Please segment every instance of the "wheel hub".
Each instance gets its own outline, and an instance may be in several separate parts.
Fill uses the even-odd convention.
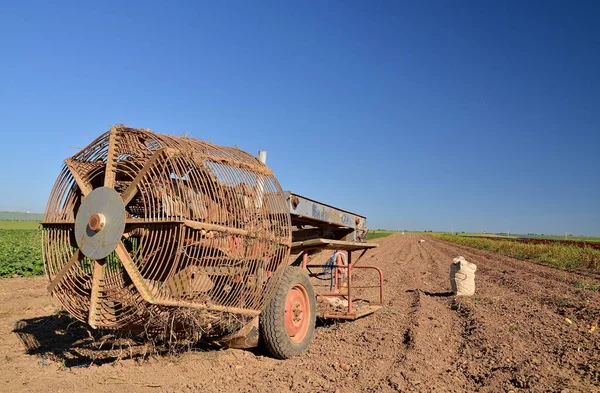
[[[75,239],[82,253],[87,257],[96,260],[104,258],[111,253],[115,249],[123,234],[125,227],[126,216],[124,203],[119,193],[112,188],[106,187],[101,187],[93,190],[82,202],[77,213],[75,223]]]
[[[297,343],[303,340],[308,330],[309,319],[309,303],[308,294],[305,288],[301,284],[296,284],[289,292],[286,298],[285,311],[285,322],[286,332],[293,341]]]
[[[88,224],[88,225],[90,229],[97,232],[103,229],[106,224],[106,218],[103,214],[99,213],[98,213],[91,215]]]

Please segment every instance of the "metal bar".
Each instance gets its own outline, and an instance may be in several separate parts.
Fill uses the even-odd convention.
[[[97,317],[99,312],[98,308],[99,306],[99,300],[104,284],[105,264],[106,260],[104,259],[95,261],[92,279],[92,284],[90,301],[88,319],[88,323],[92,328],[96,328]]]
[[[126,220],[126,224],[149,224],[153,225],[168,224],[182,224],[192,229],[199,230],[213,231],[236,235],[244,236],[266,240],[271,240],[282,245],[289,245],[289,241],[285,241],[280,238],[270,239],[264,239],[264,237],[259,234],[245,230],[246,229],[233,228],[219,225],[190,220],[155,220],[151,221],[144,219],[130,218]]]
[[[357,319],[357,315],[353,314],[351,315],[343,313],[326,313],[319,317],[329,319],[338,319],[349,320],[353,320]]]
[[[368,286],[362,285],[358,286],[354,284],[353,287],[355,289],[367,289],[380,288],[380,286],[378,285],[366,285]],[[312,285],[315,287],[322,287],[325,285]],[[345,296],[347,295],[343,294],[341,294]],[[334,293],[333,291],[332,293]]]
[[[153,301],[152,304],[177,307],[186,307],[199,310],[205,310],[231,313],[252,316],[256,316],[260,315],[261,311],[236,307],[230,307],[214,305],[208,305],[200,304],[192,302],[176,300],[171,300],[159,299]]]
[[[307,268],[309,257],[309,255],[307,251],[303,251],[302,254],[302,268],[305,269]]]
[[[245,315],[255,316],[260,314],[260,310],[254,310],[236,307],[228,307],[224,306],[200,304],[188,301],[161,299],[156,298],[149,289],[130,256],[123,243],[120,241],[115,250],[125,269],[132,280],[136,288],[144,300],[151,304],[180,307],[187,307],[200,310],[208,310],[224,312],[228,312]]]
[[[40,223],[42,226],[45,225],[74,225],[75,223],[75,221],[44,221]]]
[[[192,220],[154,220],[152,221],[145,219],[128,218],[130,219],[126,219],[126,224],[131,225],[141,224],[148,225],[173,224],[182,224],[192,229],[199,230],[213,231],[236,235],[245,236],[253,238],[257,238],[263,240],[271,240],[278,244],[288,246],[289,242],[280,238],[266,239],[258,234],[243,229],[233,228],[215,224],[211,224]]]
[[[336,291],[340,291],[340,284],[341,278],[340,273],[340,269],[338,269],[338,265],[344,266],[343,265],[343,263],[341,255],[342,254],[337,251],[336,250],[336,254],[334,274],[334,287]]]
[[[224,233],[243,236],[247,236],[250,234],[249,231],[242,229],[228,227],[215,224],[211,224],[207,223],[190,220],[185,220],[184,225],[193,229],[202,230],[222,232]]]
[[[383,291],[383,284],[384,278],[382,270],[380,268],[373,266],[356,266],[353,268],[371,269],[375,270],[378,272],[380,280],[380,304],[383,305],[384,298]]]
[[[311,199],[287,191],[285,194],[289,211],[291,216],[292,225],[308,225],[321,228],[329,228],[333,227],[338,231],[336,236],[350,240],[364,240],[367,229],[366,217]]]
[[[320,293],[315,295],[318,297],[339,297],[346,298],[347,296],[348,295],[338,292],[324,292],[326,293]]]
[[[353,264],[354,265],[358,264],[358,263],[365,254],[366,253],[368,249],[364,249],[363,251],[362,249],[362,252]]]
[[[348,314],[351,314],[353,306],[352,301],[352,286],[351,288],[352,280],[352,252],[348,250],[347,255],[348,269],[347,280],[348,286],[347,290],[348,300]]]
[[[269,177],[273,176],[272,170],[265,165],[253,163],[251,163],[233,159],[221,157],[210,157],[212,162],[222,164],[233,168],[237,168],[260,174]],[[192,152],[192,156],[194,160],[198,162],[202,162],[206,160],[206,155],[194,152]]]
[[[351,214],[351,215],[366,219],[366,217],[350,211],[336,207],[332,205],[317,201],[313,199],[305,197],[296,193],[294,193],[290,191],[285,191],[284,193],[287,199],[291,199],[292,197],[296,197],[300,200],[298,202],[307,201],[317,204],[317,205],[326,207],[341,212]]]
[[[380,281],[380,286],[379,284],[380,292],[380,304],[383,305],[383,299],[384,301],[383,294],[383,287],[384,277],[383,273],[381,269],[375,266],[353,266],[352,270],[353,269],[369,269],[376,270],[378,273]],[[355,287],[358,288],[363,288],[361,287]]]
[[[380,268],[373,266],[353,266],[347,265],[349,266],[340,266],[340,268],[346,268],[350,271],[356,269],[367,269],[376,270],[379,276],[380,285],[378,286],[380,289],[380,304],[383,305],[384,296],[383,295],[383,288],[384,276],[382,271]],[[322,268],[329,267],[328,265],[320,264],[308,264],[305,268],[312,268],[310,267],[318,268]],[[347,295],[331,292],[333,293],[317,294],[317,296],[350,296],[349,294]],[[354,288],[371,288],[369,287],[358,286]],[[375,286],[372,287],[375,288]]]
[[[72,163],[72,159],[70,158],[64,161],[65,164],[76,182],[84,197],[88,195],[92,190],[91,186],[84,181],[76,170]]]
[[[115,250],[117,255],[135,286],[138,291],[141,294],[142,298],[152,304],[154,303],[154,296],[144,281],[143,278],[136,267],[134,262],[122,241],[120,241],[117,246]]]
[[[117,127],[111,127],[109,134],[109,141],[105,171],[104,186],[112,188],[114,185],[116,174],[115,167],[116,151]]]
[[[255,207],[261,209],[263,205],[264,187],[265,179],[263,175],[257,173],[257,195]],[[258,153],[258,158],[261,163],[266,165],[267,153],[268,152],[264,150],[260,150]]]
[[[67,273],[74,265],[82,260],[83,260],[84,255],[78,248],[77,250],[70,259],[55,277],[53,281],[49,284],[47,288],[48,292],[52,293],[56,286],[61,282],[63,278]]]
[[[289,245],[289,242],[281,239],[281,238],[266,239],[258,233],[248,231],[244,229],[234,228],[229,227],[190,220],[184,220],[183,222],[185,226],[194,229],[220,232],[234,235],[238,235],[243,236],[265,240],[271,240],[279,244],[284,245]]]
[[[144,218],[130,218],[126,219],[126,224],[139,224],[150,225],[171,224],[185,224],[185,220],[152,220]]]
[[[146,162],[143,167],[129,185],[127,189],[121,194],[124,204],[127,205],[133,198],[137,192],[137,187],[151,168],[153,167],[161,156],[166,153],[167,157],[171,157],[179,153],[179,151],[175,149],[166,147],[156,150],[154,153]]]
[[[333,312],[317,314],[321,317],[328,319],[328,318],[339,319],[350,320],[354,320],[359,318],[370,314],[380,309],[383,306],[371,306],[351,314],[347,314],[342,312]]]
[[[317,238],[315,239],[306,240],[302,241],[296,242],[291,243],[292,251],[301,249],[303,250],[320,249],[343,250],[345,251],[350,250],[360,250],[374,248],[378,247],[378,244],[372,243],[365,243],[350,241],[337,240],[329,239]]]

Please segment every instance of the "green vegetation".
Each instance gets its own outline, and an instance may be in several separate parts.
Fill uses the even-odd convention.
[[[574,286],[577,288],[587,290],[596,291],[596,292],[600,291],[600,284],[596,283],[592,283],[581,281],[577,281]]]
[[[594,236],[583,236],[569,234],[565,237],[564,235],[555,235],[533,234],[527,234],[525,235],[514,235],[517,237],[529,238],[534,239],[560,240],[584,241],[596,242],[600,241],[600,237]]]
[[[582,267],[589,268],[595,270],[600,269],[600,251],[589,247],[578,247],[569,245],[553,244],[527,244],[506,240],[497,240],[487,239],[483,237],[469,237],[447,234],[430,234],[434,238],[490,251],[520,259],[530,260],[564,270]]]
[[[461,236],[472,237],[494,238],[517,238],[520,236],[515,236],[513,235],[509,236],[505,234],[501,234],[481,233],[461,233],[457,235]]]
[[[9,277],[16,274],[24,276],[30,276],[43,274],[41,238],[41,231],[33,229],[0,229],[0,277]],[[37,228],[38,223],[35,223]]]
[[[37,221],[0,221],[0,230],[33,230],[37,229],[41,224]]]
[[[43,269],[40,222],[43,218],[42,214],[14,212],[0,212],[0,277],[9,277],[15,274],[23,276],[30,276],[43,274]]]
[[[535,234],[531,233],[527,234],[512,234],[508,235],[507,233],[479,233],[461,232],[456,234],[460,236],[475,237],[500,238],[512,238],[514,239],[519,238],[532,239],[555,240],[585,241],[592,242],[600,242],[600,237],[590,236],[578,236],[570,234],[566,237],[562,235],[553,235]]]
[[[406,234],[425,234],[429,235],[435,233],[430,230],[422,231],[417,231],[401,230],[403,231],[393,230],[378,229],[374,230],[369,230],[367,240],[385,237],[389,236],[393,234],[401,234],[399,233]]]
[[[399,232],[395,231],[383,230],[377,229],[379,230],[371,230],[368,232],[367,239],[368,240],[385,237]]]

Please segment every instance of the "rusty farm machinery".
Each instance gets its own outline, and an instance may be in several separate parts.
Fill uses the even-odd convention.
[[[45,269],[50,282],[48,290],[72,316],[98,329],[155,332],[220,343],[233,347],[257,346],[259,335],[273,356],[287,358],[303,352],[312,338],[316,317],[352,320],[380,309],[383,299],[383,276],[376,267],[357,264],[366,251],[377,245],[365,242],[367,230],[365,217],[282,190],[261,154],[257,158],[236,148],[219,146],[187,137],[168,136],[143,129],[115,126],[67,160],[50,195],[43,223],[43,245]],[[333,254],[327,261],[313,262],[311,256],[322,250],[332,250]],[[365,286],[355,277],[370,275]],[[361,252],[355,260],[352,252]]]

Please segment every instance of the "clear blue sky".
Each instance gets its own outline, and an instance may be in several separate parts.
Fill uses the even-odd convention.
[[[300,2],[276,1],[204,2],[200,1],[4,2],[0,11],[0,210],[42,211],[63,159],[77,152],[69,146],[84,146],[116,122],[173,134],[189,133],[194,137],[255,152],[264,148],[282,187],[368,216],[371,228],[406,228],[413,229],[593,234],[600,235],[600,2],[467,1],[388,1]]]

